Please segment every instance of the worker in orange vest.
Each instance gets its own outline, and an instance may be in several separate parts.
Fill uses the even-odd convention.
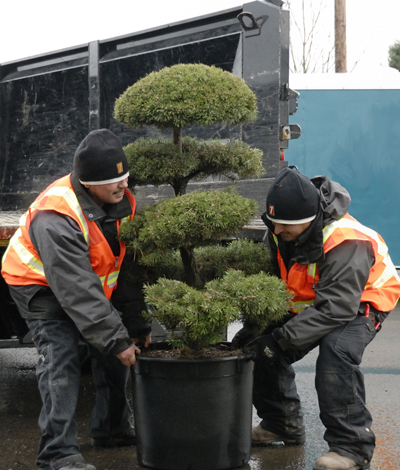
[[[320,417],[326,429],[324,437],[329,446],[329,451],[315,462],[314,470],[348,470],[369,469],[375,445],[375,436],[371,429],[372,417],[365,404],[365,390],[363,376],[359,368],[365,347],[373,340],[383,321],[395,306],[400,295],[400,280],[389,256],[387,247],[379,234],[361,224],[348,214],[350,196],[343,187],[325,177],[310,179],[295,168],[284,168],[274,180],[267,196],[267,212],[261,216],[268,228],[267,240],[276,274],[283,280],[292,294],[291,311],[281,324],[270,326],[264,334],[250,341],[251,329],[246,326],[232,340],[255,354],[254,389],[254,403],[261,421],[259,425],[253,428],[252,441],[254,445],[267,445],[282,441],[287,444],[303,444],[306,440],[300,401],[296,388],[292,365],[318,346],[319,352],[316,368],[316,388],[320,409]]]
[[[90,423],[91,442],[93,446],[134,445],[135,437],[126,390],[130,366],[135,364],[139,343],[147,347],[150,342],[150,326],[140,314],[145,308],[141,286],[127,286],[126,278],[134,266],[124,259],[126,248],[124,243],[118,240],[118,232],[122,223],[133,218],[137,202],[127,189],[129,172],[127,160],[118,137],[106,128],[90,132],[78,147],[75,153],[72,173],[57,180],[41,193],[20,220],[20,227],[12,238],[2,261],[2,274],[22,316],[27,322],[39,355],[37,370],[38,385],[43,404],[39,419],[41,434],[37,463],[38,469],[65,470],[96,470],[93,465],[86,463],[81,453],[77,437],[77,427],[74,417],[80,383],[79,343],[82,338],[87,344],[92,357],[92,367],[96,392],[96,401]]]

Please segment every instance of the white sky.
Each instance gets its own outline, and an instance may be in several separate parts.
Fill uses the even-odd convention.
[[[0,34],[0,64],[44,53],[87,43],[93,40],[106,39],[152,28],[158,26],[245,4],[239,0],[110,0],[2,0],[0,13],[1,17]],[[347,44],[348,68],[350,72],[357,61],[356,71],[370,69],[382,65],[387,66],[388,47],[400,38],[400,0],[386,0],[381,2],[374,0],[347,0]],[[314,9],[318,9],[321,1],[326,5],[320,21],[321,26],[318,43],[327,44],[326,48],[331,48],[333,39],[333,12],[334,0],[305,0],[314,4]],[[302,0],[292,0],[292,4],[300,5]]]

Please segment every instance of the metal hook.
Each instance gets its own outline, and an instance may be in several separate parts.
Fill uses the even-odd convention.
[[[257,21],[254,17],[252,13],[248,12],[241,12],[237,17],[242,26],[242,28],[246,31],[257,29],[261,29]],[[252,24],[249,26],[245,24],[244,19],[245,18],[251,19],[250,20]]]

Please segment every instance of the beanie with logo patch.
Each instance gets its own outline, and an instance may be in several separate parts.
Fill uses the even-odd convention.
[[[82,184],[97,185],[113,183],[121,181],[129,176],[128,162],[120,141],[114,133],[107,129],[101,129],[90,132],[83,140],[78,147],[74,156],[73,169],[77,177]]]
[[[286,167],[279,172],[272,184],[268,193],[266,202],[267,210],[265,215],[270,221],[281,224],[301,224],[314,220],[319,210],[320,198],[319,192],[308,177],[297,170]]]

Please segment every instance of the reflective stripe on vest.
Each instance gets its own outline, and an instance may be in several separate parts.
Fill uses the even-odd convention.
[[[102,276],[100,278],[103,288],[105,287],[105,281],[107,277],[107,284],[106,284],[109,289],[111,289],[115,287],[117,283],[118,276],[119,276],[120,271],[118,268],[118,270],[111,272],[108,275]]]
[[[354,231],[352,239],[360,239],[356,232],[367,236],[363,239],[370,241],[371,239],[375,243],[374,252],[380,259],[376,260],[375,263],[382,261],[384,268],[381,274],[372,282],[370,278],[368,280],[365,289],[378,289],[385,285],[386,282],[394,276],[400,284],[400,280],[388,253],[388,248],[378,233],[362,225],[349,215],[347,215],[339,220],[334,222],[323,229],[324,252],[328,252],[331,248],[329,239],[334,231],[338,229],[349,229]]]
[[[48,199],[49,197],[54,196],[62,198],[66,201],[70,208],[73,212],[83,233],[86,242],[90,247],[89,231],[87,223],[83,212],[75,194],[72,188],[64,186],[56,186],[54,187],[50,187],[35,200],[26,213],[22,215],[19,221],[20,227],[10,241],[8,249],[13,248],[19,257],[21,262],[37,274],[41,276],[45,277],[43,265],[40,259],[36,256],[23,244],[18,240],[22,235],[21,227],[26,227],[26,230],[29,231],[29,226],[34,214],[39,207],[43,210],[42,205],[44,198]]]
[[[106,297],[110,298],[113,290],[116,286],[121,264],[125,253],[125,244],[120,241],[120,256],[115,256],[96,222],[89,222],[83,212],[73,189],[72,189],[69,175],[56,181],[45,190],[34,202],[29,209],[20,219],[20,227],[10,241],[9,246],[3,258],[2,273],[5,279],[9,284],[18,285],[40,284],[48,285],[46,279],[42,263],[29,237],[29,227],[36,210],[52,210],[71,217],[79,226],[88,245],[93,270],[99,275]],[[136,204],[134,197],[126,190],[125,194],[128,199],[132,208],[132,214],[116,222],[118,232],[122,223],[132,220]]]
[[[388,253],[388,248],[378,233],[364,226],[348,214],[323,228],[323,234],[324,252],[326,253],[345,240],[364,240],[370,242],[375,254],[375,262],[370,271],[369,277],[361,297],[361,301],[368,302],[380,311],[390,311],[395,307],[400,295],[400,280]],[[318,264],[301,265],[296,263],[291,267],[289,276],[279,251],[278,239],[273,233],[273,238],[278,248],[278,261],[282,279],[286,282],[288,290],[294,293],[291,305],[292,313],[298,313],[308,306],[313,304],[315,297],[314,289],[318,282]]]
[[[16,238],[12,237],[3,259],[5,260],[8,251],[13,248],[23,264],[25,265],[34,272],[41,276],[44,276],[44,270],[43,265],[40,259],[36,257],[27,249],[22,244],[17,242],[18,238],[23,234],[20,228],[14,233]]]
[[[39,207],[43,210],[46,210],[41,206],[44,198],[50,198],[51,196],[55,196],[64,199],[67,203],[74,214],[80,226],[87,244],[90,245],[88,224],[87,223],[86,218],[82,210],[75,193],[71,187],[59,186],[50,187],[47,191],[32,204],[31,208],[35,209]]]

